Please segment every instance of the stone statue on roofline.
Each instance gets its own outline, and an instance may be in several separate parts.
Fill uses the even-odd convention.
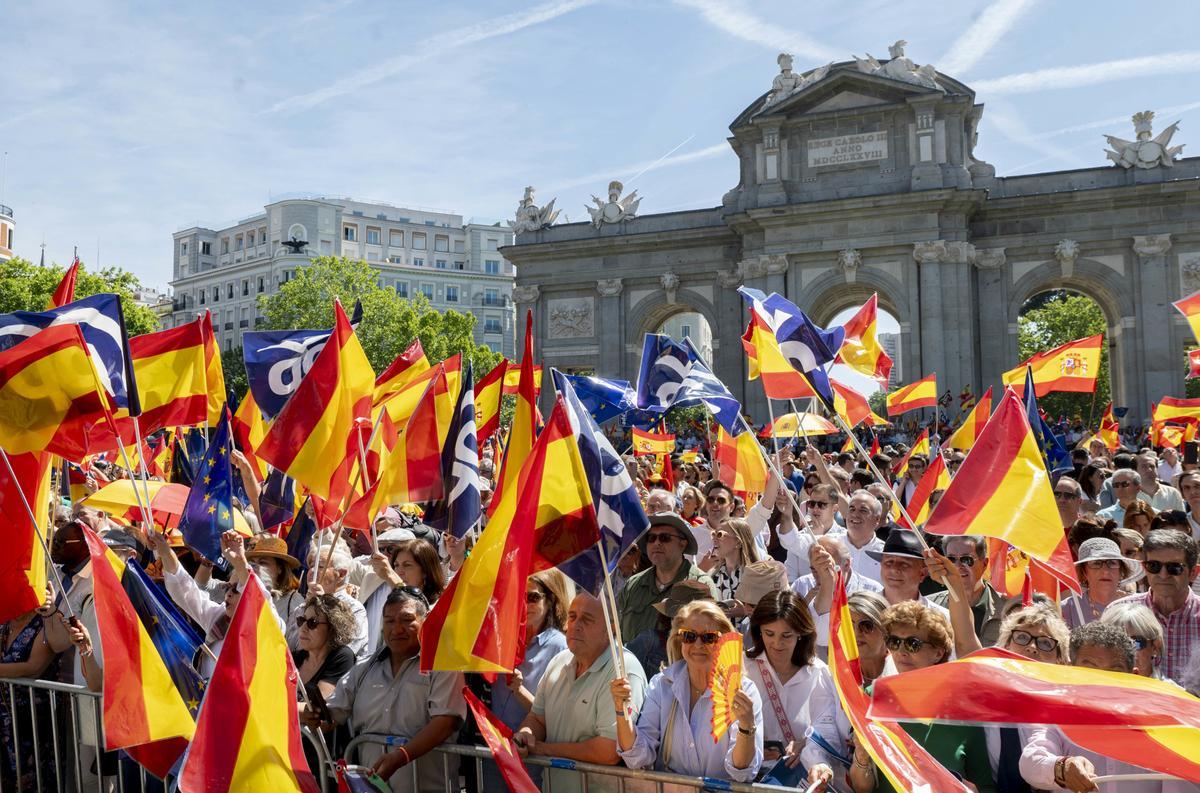
[[[553,224],[559,213],[554,207],[555,199],[544,207],[537,207],[534,198],[534,187],[527,186],[516,211],[515,220],[507,222],[515,234],[540,230]]]
[[[1111,149],[1105,152],[1107,156],[1114,164],[1127,169],[1134,168],[1150,169],[1159,166],[1170,167],[1183,150],[1183,145],[1171,147],[1170,141],[1179,126],[1179,122],[1173,123],[1152,139],[1152,123],[1155,115],[1153,111],[1142,111],[1132,116],[1135,132],[1136,140],[1130,141],[1113,136],[1104,135]]]
[[[604,224],[615,224],[627,221],[636,217],[636,212],[641,200],[637,195],[636,190],[623,198],[621,196],[624,186],[620,181],[614,180],[608,185],[608,200],[604,201],[595,195],[591,197],[595,207],[585,206],[592,219],[593,226],[599,228]]]

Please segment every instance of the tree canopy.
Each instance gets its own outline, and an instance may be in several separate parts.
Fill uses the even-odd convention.
[[[1018,350],[1020,360],[1025,360],[1033,355],[1066,343],[1100,333],[1106,333],[1105,344],[1102,348],[1100,368],[1095,394],[1057,392],[1039,399],[1039,405],[1052,420],[1064,415],[1069,420],[1096,421],[1111,397],[1107,324],[1102,310],[1092,299],[1080,294],[1059,290],[1051,293],[1039,295],[1027,304],[1018,321]]]
[[[19,311],[44,311],[67,268],[57,264],[42,266],[20,257],[0,263],[0,313]],[[77,299],[101,293],[114,293],[120,297],[128,334],[130,337],[159,330],[159,321],[153,310],[135,302],[135,293],[141,286],[139,279],[130,272],[114,267],[104,268],[96,272],[89,272],[82,263],[77,276],[75,295]]]

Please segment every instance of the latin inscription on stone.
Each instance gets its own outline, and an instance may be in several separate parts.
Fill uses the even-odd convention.
[[[811,139],[806,144],[808,167],[815,168],[859,165],[886,159],[888,155],[888,133],[883,131],[824,138]]]

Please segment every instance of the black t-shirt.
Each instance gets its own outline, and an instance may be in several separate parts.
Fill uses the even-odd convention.
[[[355,664],[356,660],[354,652],[348,646],[340,646],[327,655],[322,665],[313,676],[305,685],[305,689],[310,698],[323,701],[323,697],[319,695],[317,687],[318,682],[328,682],[336,684]],[[304,650],[298,650],[293,653],[293,660],[298,670],[306,659],[309,653]]]

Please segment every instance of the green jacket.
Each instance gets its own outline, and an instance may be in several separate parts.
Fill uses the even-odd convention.
[[[655,576],[655,568],[651,567],[630,577],[617,596],[617,604],[622,638],[627,643],[643,632],[655,628],[660,614],[652,605],[664,597],[672,585],[686,579],[696,580],[708,585],[715,601],[718,593],[709,576],[690,561],[684,559],[676,577],[663,588],[659,589]]]
[[[995,646],[998,641],[1001,621],[1000,613],[1006,598],[996,591],[990,584],[985,581],[983,593],[977,602],[972,605],[975,631],[983,647]],[[946,589],[929,596],[930,601],[945,608],[949,609],[949,596]]]

